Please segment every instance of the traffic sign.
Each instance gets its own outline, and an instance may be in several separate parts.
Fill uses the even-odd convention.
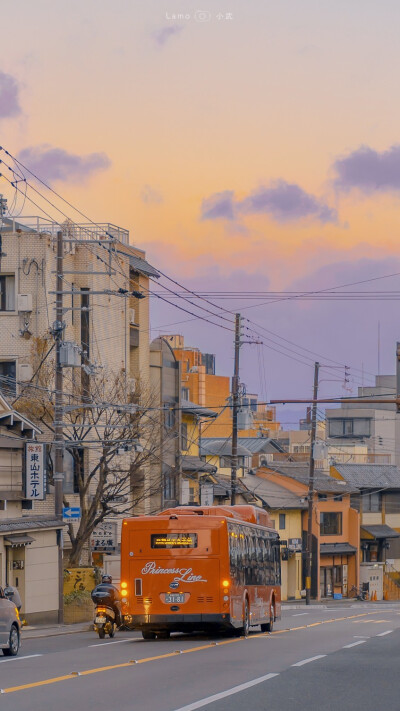
[[[64,507],[63,510],[63,520],[80,519],[81,517],[81,511],[80,507]]]

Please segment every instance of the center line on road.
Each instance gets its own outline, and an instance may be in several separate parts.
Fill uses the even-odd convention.
[[[324,654],[323,655],[319,655],[306,659],[300,661],[290,666],[296,667],[299,667],[319,659],[328,656]]]
[[[20,656],[2,659],[0,659],[0,663],[4,663],[14,661],[20,661],[25,659],[29,659],[44,656],[41,654],[31,654],[33,655]]]
[[[134,641],[135,637],[131,639],[120,640],[109,642],[103,642],[90,645],[88,645],[88,648],[95,647],[103,646],[107,646],[113,644],[125,643],[129,642]]]
[[[271,673],[231,688],[223,692],[218,693],[202,699],[175,710],[176,711],[195,711],[195,710],[219,700],[235,694],[259,684],[279,675],[278,673]]]
[[[344,646],[343,649],[351,648],[358,645],[362,644],[366,642],[365,638],[364,640],[360,640],[349,644]]]
[[[380,633],[377,635],[375,636],[384,636],[389,634],[393,632],[393,630],[387,630],[387,631]]]

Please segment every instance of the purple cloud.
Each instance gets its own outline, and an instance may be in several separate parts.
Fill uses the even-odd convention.
[[[333,167],[336,172],[335,185],[346,191],[356,188],[367,194],[374,192],[396,191],[400,190],[400,145],[394,145],[385,151],[379,152],[367,146],[363,146],[335,162]]]
[[[163,203],[163,198],[162,194],[151,186],[147,184],[143,188],[141,195],[141,199],[143,203],[151,205],[157,205]]]
[[[17,115],[21,113],[21,109],[19,103],[19,89],[16,80],[10,75],[0,71],[0,118],[9,118]]]
[[[89,178],[93,174],[106,169],[110,167],[111,161],[105,153],[101,152],[81,156],[76,154],[70,153],[60,148],[53,148],[46,144],[26,148],[19,152],[18,159],[43,180],[50,182],[57,181],[64,181],[69,180],[73,182],[83,182]]]
[[[183,25],[174,24],[176,25],[171,25],[160,29],[153,33],[153,38],[156,44],[160,47],[164,47],[169,40],[174,36],[180,33],[183,29]]]
[[[223,192],[215,193],[208,198],[204,199],[201,206],[201,220],[213,220],[217,219],[234,220],[235,218],[234,191],[225,191]]]
[[[298,184],[290,184],[282,179],[273,183],[268,187],[262,187],[252,193],[239,204],[239,210],[246,214],[270,214],[275,221],[286,222],[310,217],[318,220],[323,223],[337,222],[337,212],[325,203],[313,195],[304,191]]]
[[[254,191],[242,201],[235,200],[233,191],[226,191],[214,194],[203,200],[201,208],[201,219],[222,219],[234,221],[238,214],[268,214],[275,220],[280,223],[308,218],[312,218],[324,223],[336,223],[338,219],[337,212],[315,196],[305,191],[296,184],[290,184],[283,180],[279,180],[266,187],[262,187]]]

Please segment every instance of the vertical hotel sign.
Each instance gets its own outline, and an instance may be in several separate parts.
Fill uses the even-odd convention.
[[[25,457],[25,498],[33,500],[44,500],[46,492],[45,463],[45,452],[46,444],[37,442],[26,442]]]

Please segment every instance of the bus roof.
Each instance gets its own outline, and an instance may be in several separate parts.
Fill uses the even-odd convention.
[[[180,506],[164,510],[153,516],[141,516],[130,519],[132,521],[155,519],[156,520],[160,518],[208,516],[210,517],[229,518],[237,521],[255,524],[269,528],[273,528],[269,514],[261,508],[249,505],[237,505],[233,506]]]

